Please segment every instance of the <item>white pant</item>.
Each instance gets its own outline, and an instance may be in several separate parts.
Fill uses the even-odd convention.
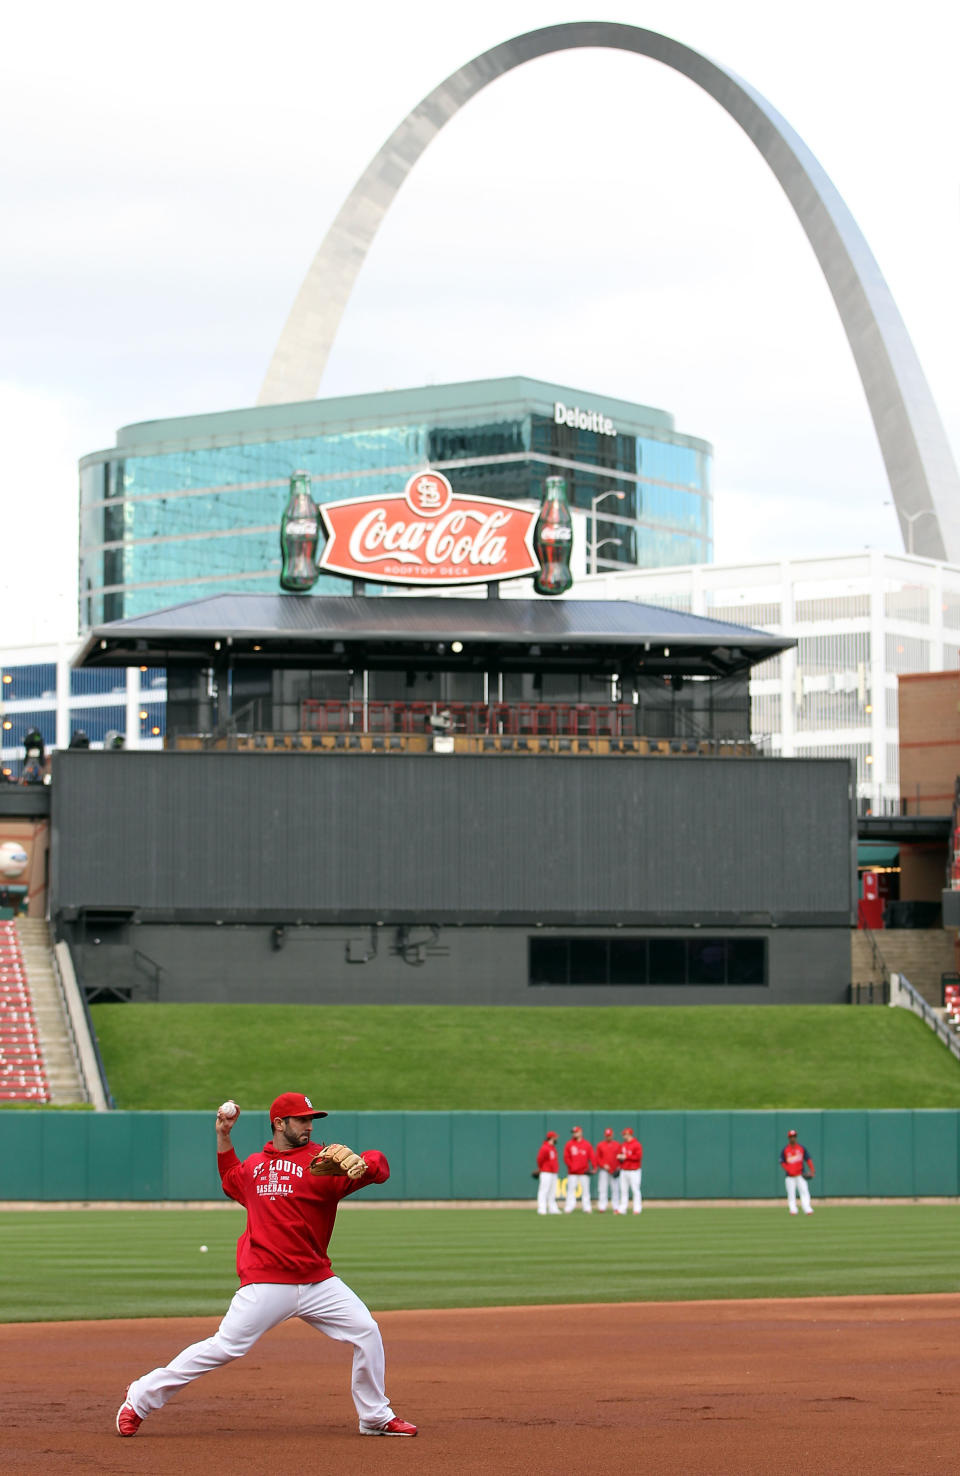
[[[786,1175],[785,1182],[789,1210],[791,1214],[797,1214],[796,1199],[799,1190],[801,1205],[805,1213],[811,1213],[812,1209],[808,1182],[802,1175],[798,1176]]]
[[[631,1196],[633,1200],[633,1211],[636,1215],[642,1212],[641,1180],[642,1173],[641,1169],[622,1170],[620,1177],[620,1195],[619,1208],[621,1213],[627,1213]]]
[[[609,1200],[614,1210],[618,1210],[620,1193],[620,1181],[613,1173],[603,1168],[599,1168],[597,1177],[598,1181],[598,1210],[605,1211]]]
[[[394,1417],[384,1390],[385,1362],[380,1329],[365,1305],[337,1276],[318,1283],[297,1285],[263,1283],[244,1286],[237,1291],[215,1335],[186,1348],[166,1366],[158,1368],[131,1383],[127,1398],[141,1418],[161,1408],[176,1391],[200,1375],[246,1354],[266,1331],[295,1316],[336,1340],[354,1344],[351,1393],[362,1425],[380,1426]]]
[[[580,1175],[568,1174],[565,1207],[565,1213],[571,1213],[576,1205],[576,1194],[577,1186],[581,1187],[581,1204],[584,1212],[591,1213],[592,1209],[590,1190],[590,1175]]]
[[[557,1172],[548,1172],[542,1171],[539,1176],[537,1207],[538,1214],[556,1214],[560,1212],[557,1205],[556,1194],[558,1176]]]

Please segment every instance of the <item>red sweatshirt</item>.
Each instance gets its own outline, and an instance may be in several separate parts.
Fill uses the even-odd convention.
[[[540,1172],[557,1172],[559,1167],[559,1158],[557,1149],[554,1141],[545,1141],[538,1151],[537,1158],[537,1166]]]
[[[621,1167],[625,1170],[636,1170],[642,1168],[643,1152],[642,1144],[636,1138],[622,1142],[621,1149],[624,1155]]]
[[[218,1169],[225,1194],[247,1208],[247,1226],[237,1244],[237,1269],[241,1284],[262,1283],[304,1284],[320,1282],[334,1275],[327,1252],[340,1199],[369,1184],[386,1182],[390,1168],[383,1153],[369,1149],[362,1155],[368,1166],[367,1174],[355,1181],[344,1175],[311,1175],[308,1165],[322,1146],[313,1142],[296,1149],[277,1149],[270,1143],[241,1163],[233,1148],[218,1155]]]
[[[582,1175],[588,1173],[595,1165],[595,1156],[591,1144],[585,1139],[579,1139],[571,1138],[566,1144],[564,1150],[564,1161],[569,1172],[576,1175]]]
[[[596,1145],[595,1155],[598,1167],[613,1173],[622,1167],[620,1157],[622,1145],[613,1139],[605,1139]]]

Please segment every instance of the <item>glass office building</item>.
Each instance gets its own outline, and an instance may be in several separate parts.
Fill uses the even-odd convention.
[[[565,475],[571,504],[586,515],[586,568],[610,571],[709,562],[712,550],[710,445],[676,431],[670,413],[537,380],[515,377],[270,406],[141,423],[120,430],[115,448],[85,456],[80,465],[80,629],[224,592],[276,591],[280,568],[279,526],[291,472],[301,468],[310,472],[317,502],[402,491],[409,476],[427,466],[443,471],[459,493],[540,502],[546,475]],[[322,574],[315,593],[350,592],[349,580]]]

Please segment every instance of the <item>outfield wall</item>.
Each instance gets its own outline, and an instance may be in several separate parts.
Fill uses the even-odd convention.
[[[779,1198],[784,1191],[778,1160],[789,1127],[795,1127],[817,1166],[814,1195],[834,1198],[960,1196],[960,1112],[955,1110],[780,1112],[564,1112],[483,1112],[337,1113],[321,1124],[326,1140],[385,1151],[392,1169],[390,1182],[362,1193],[367,1201],[534,1199],[535,1154],[549,1128],[566,1140],[575,1121],[595,1143],[607,1127],[633,1126],[644,1145],[643,1193],[648,1200]],[[217,1199],[220,1194],[210,1113],[8,1111],[0,1113],[0,1159],[6,1170],[0,1199],[11,1201],[184,1201]],[[266,1112],[244,1114],[234,1131],[237,1149],[243,1156],[263,1146],[268,1127]]]

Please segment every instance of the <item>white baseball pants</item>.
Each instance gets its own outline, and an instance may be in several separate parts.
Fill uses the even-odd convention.
[[[560,1212],[557,1204],[556,1195],[558,1176],[557,1172],[548,1172],[542,1171],[539,1176],[537,1207],[538,1214],[556,1214]]]
[[[608,1170],[600,1168],[597,1177],[598,1183],[597,1206],[599,1211],[605,1211],[609,1201],[613,1209],[617,1210],[619,1206],[619,1180]]]
[[[244,1286],[237,1291],[216,1333],[209,1338],[187,1347],[166,1366],[158,1368],[131,1383],[127,1398],[141,1418],[159,1409],[182,1387],[204,1373],[246,1354],[266,1331],[295,1316],[334,1339],[354,1344],[351,1393],[361,1424],[373,1426],[384,1424],[395,1416],[384,1391],[385,1361],[380,1329],[365,1305],[337,1276],[318,1283],[296,1285],[264,1283]]]
[[[589,1175],[580,1175],[568,1174],[565,1207],[565,1213],[571,1213],[576,1206],[576,1195],[577,1187],[580,1186],[581,1192],[581,1204],[584,1212],[591,1213],[592,1211]]]
[[[642,1212],[641,1180],[642,1174],[642,1169],[622,1170],[620,1178],[620,1213],[627,1213],[631,1197],[633,1202],[633,1211],[636,1215]]]
[[[802,1175],[786,1175],[785,1182],[789,1212],[795,1215],[797,1212],[796,1199],[798,1191],[804,1213],[812,1213],[810,1193],[807,1181]]]

